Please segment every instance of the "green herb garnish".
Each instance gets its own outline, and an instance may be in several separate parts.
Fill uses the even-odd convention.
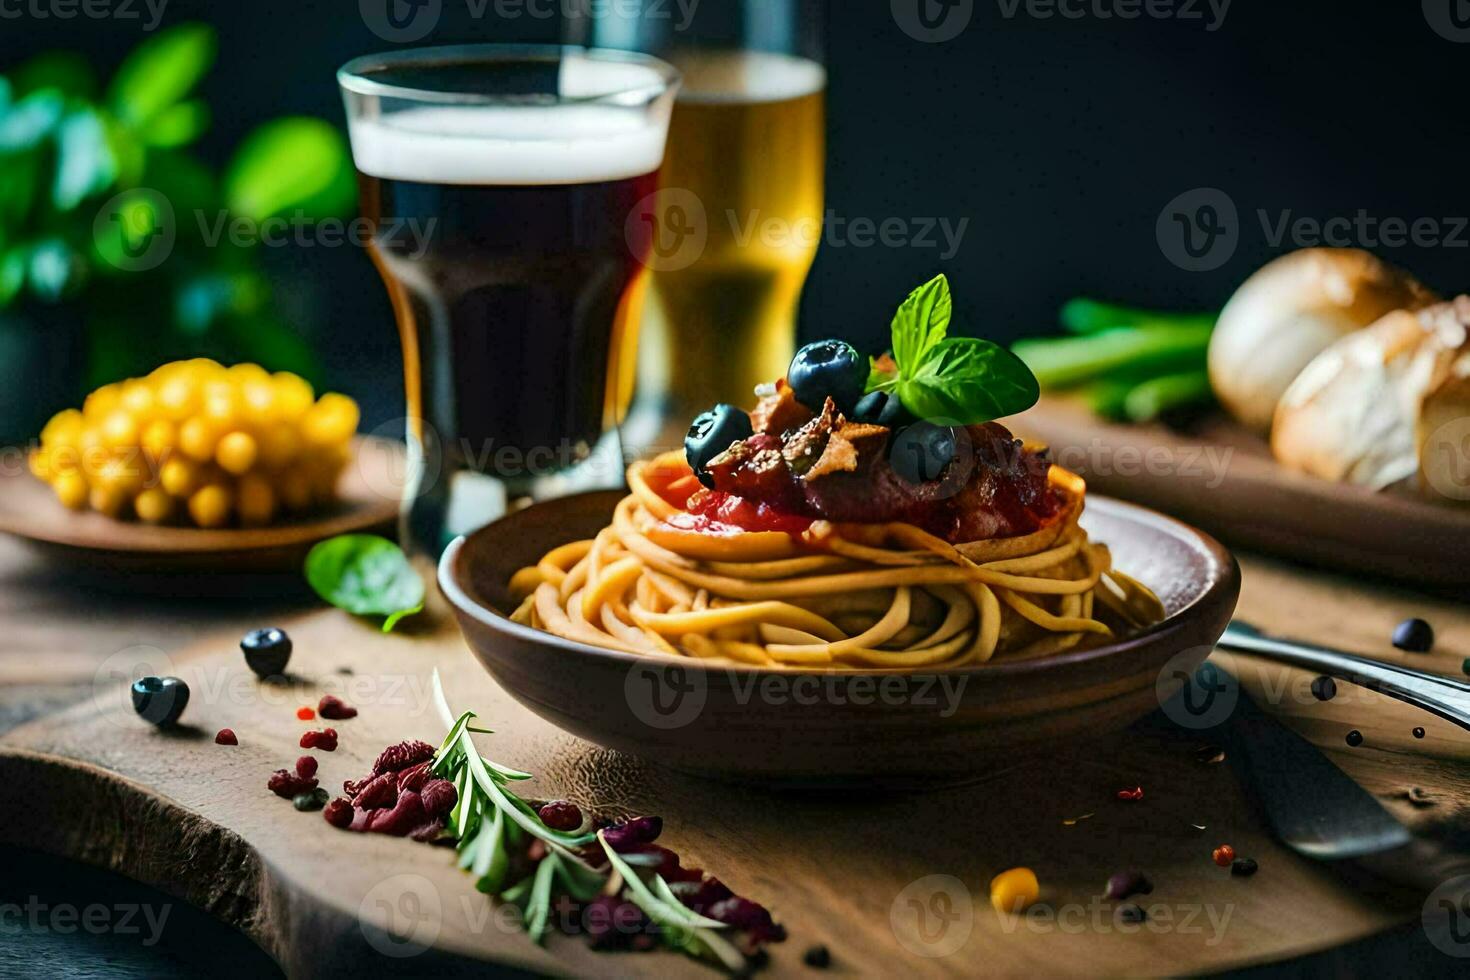
[[[384,615],[382,630],[387,633],[403,618],[423,611],[425,590],[422,580],[412,567],[403,551],[393,542],[375,535],[352,534],[339,536],[320,542],[309,551],[304,564],[305,577],[315,592],[327,603],[357,615]]]
[[[437,669],[432,674],[432,691],[436,708],[449,730],[430,763],[433,774],[454,783],[459,797],[445,828],[456,840],[460,867],[476,877],[476,890],[517,906],[530,939],[541,944],[550,927],[552,910],[559,894],[586,903],[601,894],[617,894],[639,906],[656,926],[663,945],[697,957],[714,959],[735,973],[749,967],[744,955],[718,932],[728,927],[685,906],[662,877],[612,850],[600,833],[570,833],[548,828],[532,806],[514,792],[511,784],[532,776],[481,757],[472,739],[472,733],[491,734],[488,729],[472,727],[473,711],[454,715],[447,703]],[[512,853],[524,853],[531,837],[545,842],[547,853],[533,872],[513,881]],[[576,851],[594,842],[600,843],[608,860],[607,870],[592,867]]]
[[[1022,360],[1001,346],[978,338],[946,336],[952,317],[952,300],[946,276],[940,275],[912,292],[894,315],[891,327],[892,358],[897,370],[885,370],[885,363],[875,359],[866,388],[867,392],[880,391],[895,393],[905,408],[918,418],[941,419],[956,425],[978,424],[1024,411],[1034,405],[1039,397],[1038,381]]]

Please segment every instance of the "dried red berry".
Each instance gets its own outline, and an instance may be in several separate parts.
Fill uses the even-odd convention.
[[[368,819],[367,826],[369,831],[398,836],[406,836],[425,823],[426,817],[419,794],[409,791],[400,794],[394,807],[390,810],[385,809],[372,811]]]
[[[298,776],[305,778],[310,778],[316,775],[318,768],[318,760],[311,756],[303,756],[298,758],[295,764],[295,770]]]
[[[348,705],[339,698],[333,695],[324,695],[318,703],[317,710],[322,718],[330,720],[346,720],[356,717],[358,713],[357,709]]]
[[[306,731],[300,738],[300,747],[308,749],[317,749],[328,752],[335,751],[338,745],[338,736],[335,729],[327,728],[320,731]]]
[[[1232,845],[1224,844],[1214,849],[1212,853],[1212,859],[1218,866],[1225,867],[1229,867],[1235,859],[1235,852]]]
[[[749,933],[757,941],[782,941],[786,934],[784,928],[774,922],[768,910],[759,904],[739,896],[733,896],[713,904],[707,912],[708,917]]]
[[[554,830],[569,832],[574,831],[581,827],[583,820],[583,816],[578,806],[574,803],[564,800],[555,800],[545,804],[539,809],[538,814],[545,825]]]
[[[236,734],[230,728],[226,728],[220,730],[215,737],[215,744],[233,746],[238,745],[238,740]]]
[[[425,784],[420,794],[422,806],[427,814],[432,817],[437,817],[448,813],[454,806],[458,799],[456,787],[450,781],[442,779],[433,779]]]
[[[373,765],[373,775],[391,771],[397,772],[416,764],[431,759],[435,751],[434,747],[422,741],[408,740],[386,748],[379,756]]]
[[[403,770],[397,774],[398,789],[403,790],[411,790],[417,792],[421,792],[424,786],[432,779],[431,762],[423,762]]]
[[[308,706],[303,706],[297,710],[296,715],[299,719],[305,721],[314,719],[316,715],[314,710]]]
[[[581,926],[593,948],[602,949],[620,948],[631,944],[632,938],[647,931],[650,925],[643,911],[635,904],[614,896],[601,895],[593,899],[582,908],[580,918]]]
[[[274,772],[268,782],[268,789],[280,796],[287,799],[291,799],[300,794],[309,792],[317,787],[318,781],[314,778],[304,778],[293,772],[282,769]]]
[[[1131,788],[1120,789],[1117,793],[1117,800],[1129,802],[1136,802],[1142,800],[1144,793],[1142,786],[1136,786]]]
[[[369,779],[352,798],[353,807],[366,810],[391,807],[396,803],[399,796],[396,778],[393,773],[386,773]]]
[[[634,848],[638,845],[651,843],[658,838],[662,830],[662,818],[657,816],[638,817],[621,824],[616,824],[605,829],[603,835],[609,846],[620,853],[624,850]]]
[[[354,815],[354,809],[350,802],[345,799],[338,797],[329,802],[323,811],[324,819],[332,826],[345,829],[352,823]]]

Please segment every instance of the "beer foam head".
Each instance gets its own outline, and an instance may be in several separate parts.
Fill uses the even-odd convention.
[[[680,96],[681,101],[700,102],[760,103],[786,101],[804,97],[825,90],[827,73],[822,65],[806,58],[769,52],[743,51],[691,51],[671,55],[685,77]]]
[[[665,86],[660,74],[644,66],[569,57],[559,65],[558,97],[569,101],[557,102],[549,95],[487,103],[419,104],[374,115],[349,113],[349,135],[356,167],[372,177],[429,183],[533,185],[584,183],[623,179],[652,172],[660,166],[665,150],[669,105],[653,96]]]

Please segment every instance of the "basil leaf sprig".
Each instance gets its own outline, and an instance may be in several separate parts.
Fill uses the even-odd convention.
[[[728,926],[685,907],[662,876],[617,853],[599,833],[571,833],[548,828],[534,808],[514,791],[511,784],[532,778],[530,774],[498,764],[479,755],[471,733],[492,734],[488,729],[473,727],[474,713],[467,711],[456,716],[449,707],[437,669],[432,673],[432,694],[437,711],[449,730],[430,763],[434,775],[452,781],[459,795],[445,829],[457,842],[459,867],[475,876],[477,890],[517,906],[531,940],[542,944],[551,926],[553,909],[559,896],[569,895],[578,902],[588,902],[601,894],[616,894],[637,905],[658,928],[659,940],[668,947],[699,958],[715,961],[736,974],[749,970],[747,959],[721,932]],[[547,850],[534,871],[514,881],[516,866],[510,855],[524,854],[532,838],[541,839]],[[592,867],[576,851],[595,842],[601,845],[609,865],[606,870]]]
[[[357,615],[384,615],[383,632],[389,632],[402,619],[423,610],[425,598],[425,585],[401,549],[390,540],[375,535],[351,534],[330,538],[315,545],[305,558],[304,573],[309,585],[327,603]]]
[[[866,390],[894,393],[908,411],[919,418],[944,419],[952,424],[967,425],[978,424],[1024,411],[1036,403],[1041,392],[1035,376],[1020,358],[997,344],[973,337],[947,337],[953,309],[948,279],[942,274],[912,292],[895,314],[891,326],[892,361],[895,371],[882,359],[874,359]]]

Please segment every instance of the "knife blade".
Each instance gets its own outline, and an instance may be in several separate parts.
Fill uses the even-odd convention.
[[[1375,878],[1425,894],[1442,892],[1448,887],[1454,905],[1470,909],[1470,857],[1416,837],[1370,794],[1329,760],[1313,744],[1260,709],[1232,674],[1210,662],[1200,669],[1212,669],[1237,695],[1229,716],[1212,731],[1263,812],[1275,835],[1288,847],[1310,859],[1349,869],[1360,869]]]

